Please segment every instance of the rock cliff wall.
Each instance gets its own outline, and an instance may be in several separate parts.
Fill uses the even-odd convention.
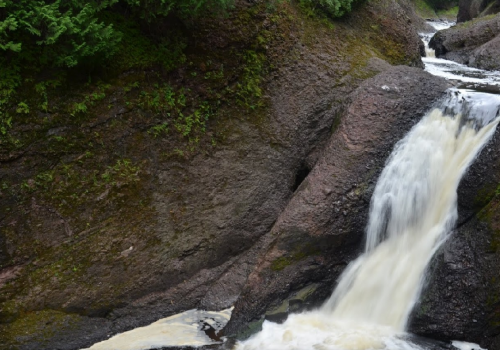
[[[0,344],[7,349],[78,349],[117,333],[190,308],[222,309],[238,301],[237,321],[257,317],[266,308],[311,281],[322,281],[316,300],[329,293],[336,275],[358,249],[371,183],[393,144],[445,87],[443,81],[431,80],[417,68],[390,68],[389,63],[421,67],[420,53],[421,43],[413,25],[417,19],[407,1],[383,0],[360,3],[348,17],[333,21],[287,2],[270,9],[266,4],[241,1],[227,17],[209,20],[187,28],[189,38],[183,65],[165,75],[159,70],[127,71],[108,85],[94,87],[90,82],[81,89],[89,90],[89,112],[71,116],[57,108],[57,99],[49,111],[35,111],[13,126],[12,135],[25,136],[28,141],[1,148],[0,301]],[[159,103],[182,106],[204,96],[217,96],[213,105],[202,104],[186,118],[167,125],[158,123],[166,112]],[[279,276],[267,292],[255,290],[264,300],[243,315],[255,279]],[[390,72],[356,90],[364,81],[384,71]],[[167,129],[177,129],[184,137],[177,139]],[[199,136],[188,132],[198,126]],[[151,88],[140,91],[141,83]],[[375,111],[379,103],[385,112]],[[227,96],[237,96],[237,100],[227,100]],[[100,89],[107,89],[103,99]]]
[[[338,127],[332,135],[311,172],[298,189],[278,218],[270,232],[268,247],[249,277],[237,302],[227,330],[228,334],[238,334],[244,326],[259,319],[266,309],[279,305],[282,300],[309,285],[316,283],[310,297],[318,302],[325,300],[332,292],[338,275],[349,262],[359,254],[362,247],[370,200],[377,178],[393,146],[423,115],[432,103],[441,96],[447,87],[446,82],[418,69],[399,66],[390,68],[364,83],[350,95]]]

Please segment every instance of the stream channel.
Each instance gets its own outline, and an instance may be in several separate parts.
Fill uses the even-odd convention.
[[[430,349],[405,331],[409,316],[421,292],[425,272],[432,257],[449,235],[457,219],[457,188],[462,176],[484,146],[492,138],[500,118],[500,73],[484,71],[433,57],[433,51],[428,49],[424,61],[426,71],[455,82],[456,87],[449,90],[446,97],[436,104],[406,136],[396,144],[377,183],[371,201],[369,218],[366,229],[366,244],[364,253],[345,269],[332,296],[317,310],[292,315],[282,324],[265,321],[261,332],[235,345],[235,350],[363,350],[367,349],[410,350]],[[191,310],[121,334],[94,345],[86,350],[139,350],[175,346],[188,346],[193,347],[220,343],[219,333],[230,318],[231,309],[220,312]],[[453,346],[463,349],[480,348],[469,343],[453,342]],[[451,25],[445,23],[430,23],[437,31]],[[426,45],[433,33],[420,34]]]

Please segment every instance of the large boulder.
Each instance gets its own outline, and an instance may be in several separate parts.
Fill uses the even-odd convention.
[[[500,35],[497,35],[496,37],[484,44],[477,48],[470,54],[469,59],[469,66],[475,67],[488,70],[500,70]]]
[[[293,196],[274,224],[266,246],[266,250],[250,275],[237,302],[225,334],[243,337],[248,324],[260,321],[268,309],[278,308],[282,301],[290,296],[292,300],[296,299],[295,295],[309,285],[315,286],[308,306],[320,303],[330,295],[334,287],[336,279],[347,263],[358,255],[361,250],[371,195],[378,176],[393,146],[422,116],[434,100],[442,95],[447,86],[445,81],[417,69],[399,66],[390,69],[363,83],[349,98],[342,113],[338,117],[338,125],[320,156],[315,166]],[[272,311],[266,314],[269,319],[276,314]]]

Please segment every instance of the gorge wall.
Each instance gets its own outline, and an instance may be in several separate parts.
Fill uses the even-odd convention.
[[[464,22],[469,21],[475,18],[485,16],[496,13],[500,11],[500,2],[497,0],[460,0],[459,3],[459,11],[457,17],[457,22]]]
[[[271,306],[279,306],[282,300],[291,295],[296,307],[300,297],[294,297],[304,288],[314,283],[314,289],[309,288],[309,299],[324,300],[331,294],[338,276],[345,266],[359,254],[362,247],[364,231],[367,220],[370,199],[378,176],[393,146],[423,115],[432,102],[442,95],[447,86],[446,82],[418,69],[405,67],[392,67],[373,78],[368,80],[351,94],[338,129],[332,135],[315,166],[294,195],[272,228],[267,251],[259,260],[257,267],[250,275],[235,306],[227,331],[236,334],[241,327],[255,321]],[[272,312],[266,316],[274,316]]]
[[[358,4],[350,15],[333,21],[292,3],[269,4],[240,1],[227,16],[203,21],[193,26],[179,24],[188,37],[183,64],[164,74],[161,69],[127,71],[104,85],[89,83],[71,92],[70,102],[85,92],[93,102],[88,112],[71,117],[55,104],[48,112],[33,111],[13,127],[12,135],[28,135],[30,140],[17,147],[2,146],[0,157],[0,343],[7,349],[77,349],[112,335],[191,308],[220,309],[235,305],[234,316],[225,332],[232,336],[255,330],[263,318],[282,320],[289,311],[315,306],[330,295],[337,277],[348,262],[359,253],[370,199],[376,179],[393,146],[450,85],[420,70],[422,45],[415,29],[425,27],[407,0],[378,0]],[[485,152],[460,189],[462,220],[457,235],[463,244],[446,246],[433,278],[448,281],[451,289],[474,271],[482,270],[477,280],[454,299],[470,303],[477,329],[460,313],[453,332],[434,326],[442,315],[429,312],[446,297],[431,282],[413,327],[418,333],[439,338],[456,335],[490,344],[497,329],[491,326],[486,340],[478,333],[485,322],[495,322],[496,314],[489,314],[484,305],[496,305],[485,290],[496,280],[483,266],[496,266],[495,213],[497,175],[495,171],[497,138],[491,152]],[[457,258],[472,256],[470,245],[490,252],[488,261],[474,260],[474,266],[449,281],[442,277]],[[162,105],[174,105],[188,117],[185,122],[164,123],[170,110]],[[485,233],[472,242],[468,233],[483,227]],[[186,105],[198,103],[196,111],[186,111]],[[475,197],[485,189],[485,197],[478,202]],[[91,97],[105,90],[103,99]],[[179,129],[181,136],[173,136],[172,129]]]
[[[190,308],[220,309],[234,304],[247,283],[247,278],[274,240],[276,223],[298,190],[305,186],[302,181],[317,163],[343,119],[348,95],[367,79],[391,67],[388,63],[422,66],[419,53],[422,45],[411,23],[417,19],[405,1],[384,0],[359,4],[350,15],[335,22],[286,2],[274,8],[242,1],[225,17],[210,19],[186,28],[188,40],[183,63],[171,72],[130,70],[109,82],[68,89],[70,96],[54,97],[48,112],[33,110],[14,124],[9,134],[19,142],[3,142],[0,167],[2,181],[0,247],[0,338],[6,349],[77,349],[114,334]],[[321,237],[293,258],[293,262],[317,255],[317,247],[339,241],[338,237]],[[84,96],[89,110],[67,113],[63,107],[66,100],[78,106],[80,96]],[[422,96],[420,111],[442,90],[439,86]],[[341,261],[349,257],[361,232],[355,231]],[[350,206],[338,207],[347,229]],[[422,74],[418,69],[398,73],[401,79]],[[161,121],[175,111],[180,117],[169,125]],[[358,171],[359,163],[344,156],[345,163],[353,162],[352,172]],[[184,107],[206,98],[191,112]],[[265,299],[266,305],[282,297],[282,293]],[[304,239],[310,234],[300,229],[296,240]],[[290,270],[277,265],[284,277]],[[329,274],[327,288],[335,276]],[[323,230],[327,221],[316,224]],[[341,192],[351,184],[333,190]],[[188,117],[181,120],[180,110]]]

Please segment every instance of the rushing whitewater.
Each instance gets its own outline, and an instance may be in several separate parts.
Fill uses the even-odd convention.
[[[238,345],[238,349],[246,350],[263,349],[269,350],[298,349],[330,350],[393,349],[414,349],[419,347],[402,338],[408,317],[420,293],[425,269],[433,255],[446,238],[457,217],[457,188],[462,175],[486,142],[491,138],[499,120],[500,97],[492,97],[492,107],[475,119],[476,104],[484,103],[480,96],[459,90],[451,90],[447,99],[442,106],[431,111],[396,145],[377,183],[372,199],[364,254],[350,264],[342,276],[334,293],[321,309],[308,313],[293,315],[282,325],[265,322],[261,333]]]
[[[435,32],[431,33],[420,33],[420,35],[425,46],[426,57],[435,57],[435,53],[434,49],[430,49],[429,46],[429,42],[434,34]],[[434,28],[435,30],[436,31],[446,29],[454,25],[454,22],[428,22],[430,26]]]
[[[378,181],[372,198],[364,254],[350,264],[344,272],[331,298],[317,311],[292,315],[281,325],[265,322],[261,333],[237,345],[238,350],[353,350],[376,349],[402,350],[422,348],[408,340],[404,333],[408,317],[421,292],[426,268],[432,257],[446,239],[457,218],[457,188],[460,180],[469,165],[492,136],[500,119],[500,96],[467,90],[451,89],[442,104],[428,113],[395,147]],[[428,57],[423,59],[428,72],[451,80],[493,86],[500,86],[500,73],[483,71],[433,57],[435,52],[427,47],[432,33],[423,36]],[[452,23],[430,23],[438,30],[448,27]],[[453,344],[465,349],[473,345],[466,343]]]

